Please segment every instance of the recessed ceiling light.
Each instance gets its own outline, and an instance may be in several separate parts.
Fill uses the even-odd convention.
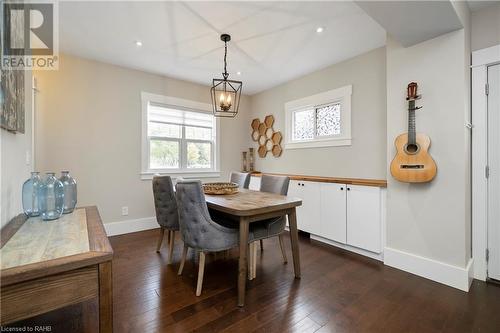
[[[239,71],[235,74],[240,75],[241,75],[241,72]]]
[[[322,33],[324,30],[324,28],[322,27],[317,27],[316,32],[318,33]]]
[[[143,45],[141,41],[139,40],[137,40],[134,42],[137,47],[141,47]]]

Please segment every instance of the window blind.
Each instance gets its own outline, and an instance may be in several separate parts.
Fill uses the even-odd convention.
[[[213,128],[213,117],[211,113],[196,112],[154,104],[150,104],[148,111],[148,121],[152,122],[165,123],[191,126],[204,127]]]

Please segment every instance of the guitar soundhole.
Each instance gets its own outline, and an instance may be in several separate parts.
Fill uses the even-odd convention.
[[[407,154],[415,154],[419,151],[419,147],[418,144],[408,144],[405,146],[405,150]]]

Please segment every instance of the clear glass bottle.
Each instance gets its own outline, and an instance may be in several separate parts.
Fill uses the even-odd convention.
[[[73,179],[68,171],[61,171],[61,177],[58,179],[62,182],[63,186],[64,197],[63,204],[63,214],[72,213],[77,203],[77,184],[74,178]]]
[[[57,219],[62,215],[63,209],[64,194],[63,190],[63,186],[62,182],[55,177],[55,173],[48,173],[46,178],[39,187],[39,193],[38,197],[39,203],[40,214],[43,220],[53,220]]]
[[[32,217],[40,215],[39,209],[38,196],[38,189],[42,182],[42,180],[39,175],[39,172],[32,172],[30,178],[24,182],[22,189],[22,197],[23,211],[28,217]]]

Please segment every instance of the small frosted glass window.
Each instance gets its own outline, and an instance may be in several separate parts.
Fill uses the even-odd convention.
[[[314,110],[311,109],[309,110],[294,111],[293,134],[293,140],[304,140],[313,139],[314,135]]]
[[[294,149],[341,146],[351,146],[351,104],[352,86],[348,85],[343,87],[298,99],[285,103],[285,149]]]
[[[321,107],[316,109],[316,136],[320,137],[323,136],[330,136],[339,135],[341,132],[341,114],[340,110],[341,106],[340,103],[330,105]]]

